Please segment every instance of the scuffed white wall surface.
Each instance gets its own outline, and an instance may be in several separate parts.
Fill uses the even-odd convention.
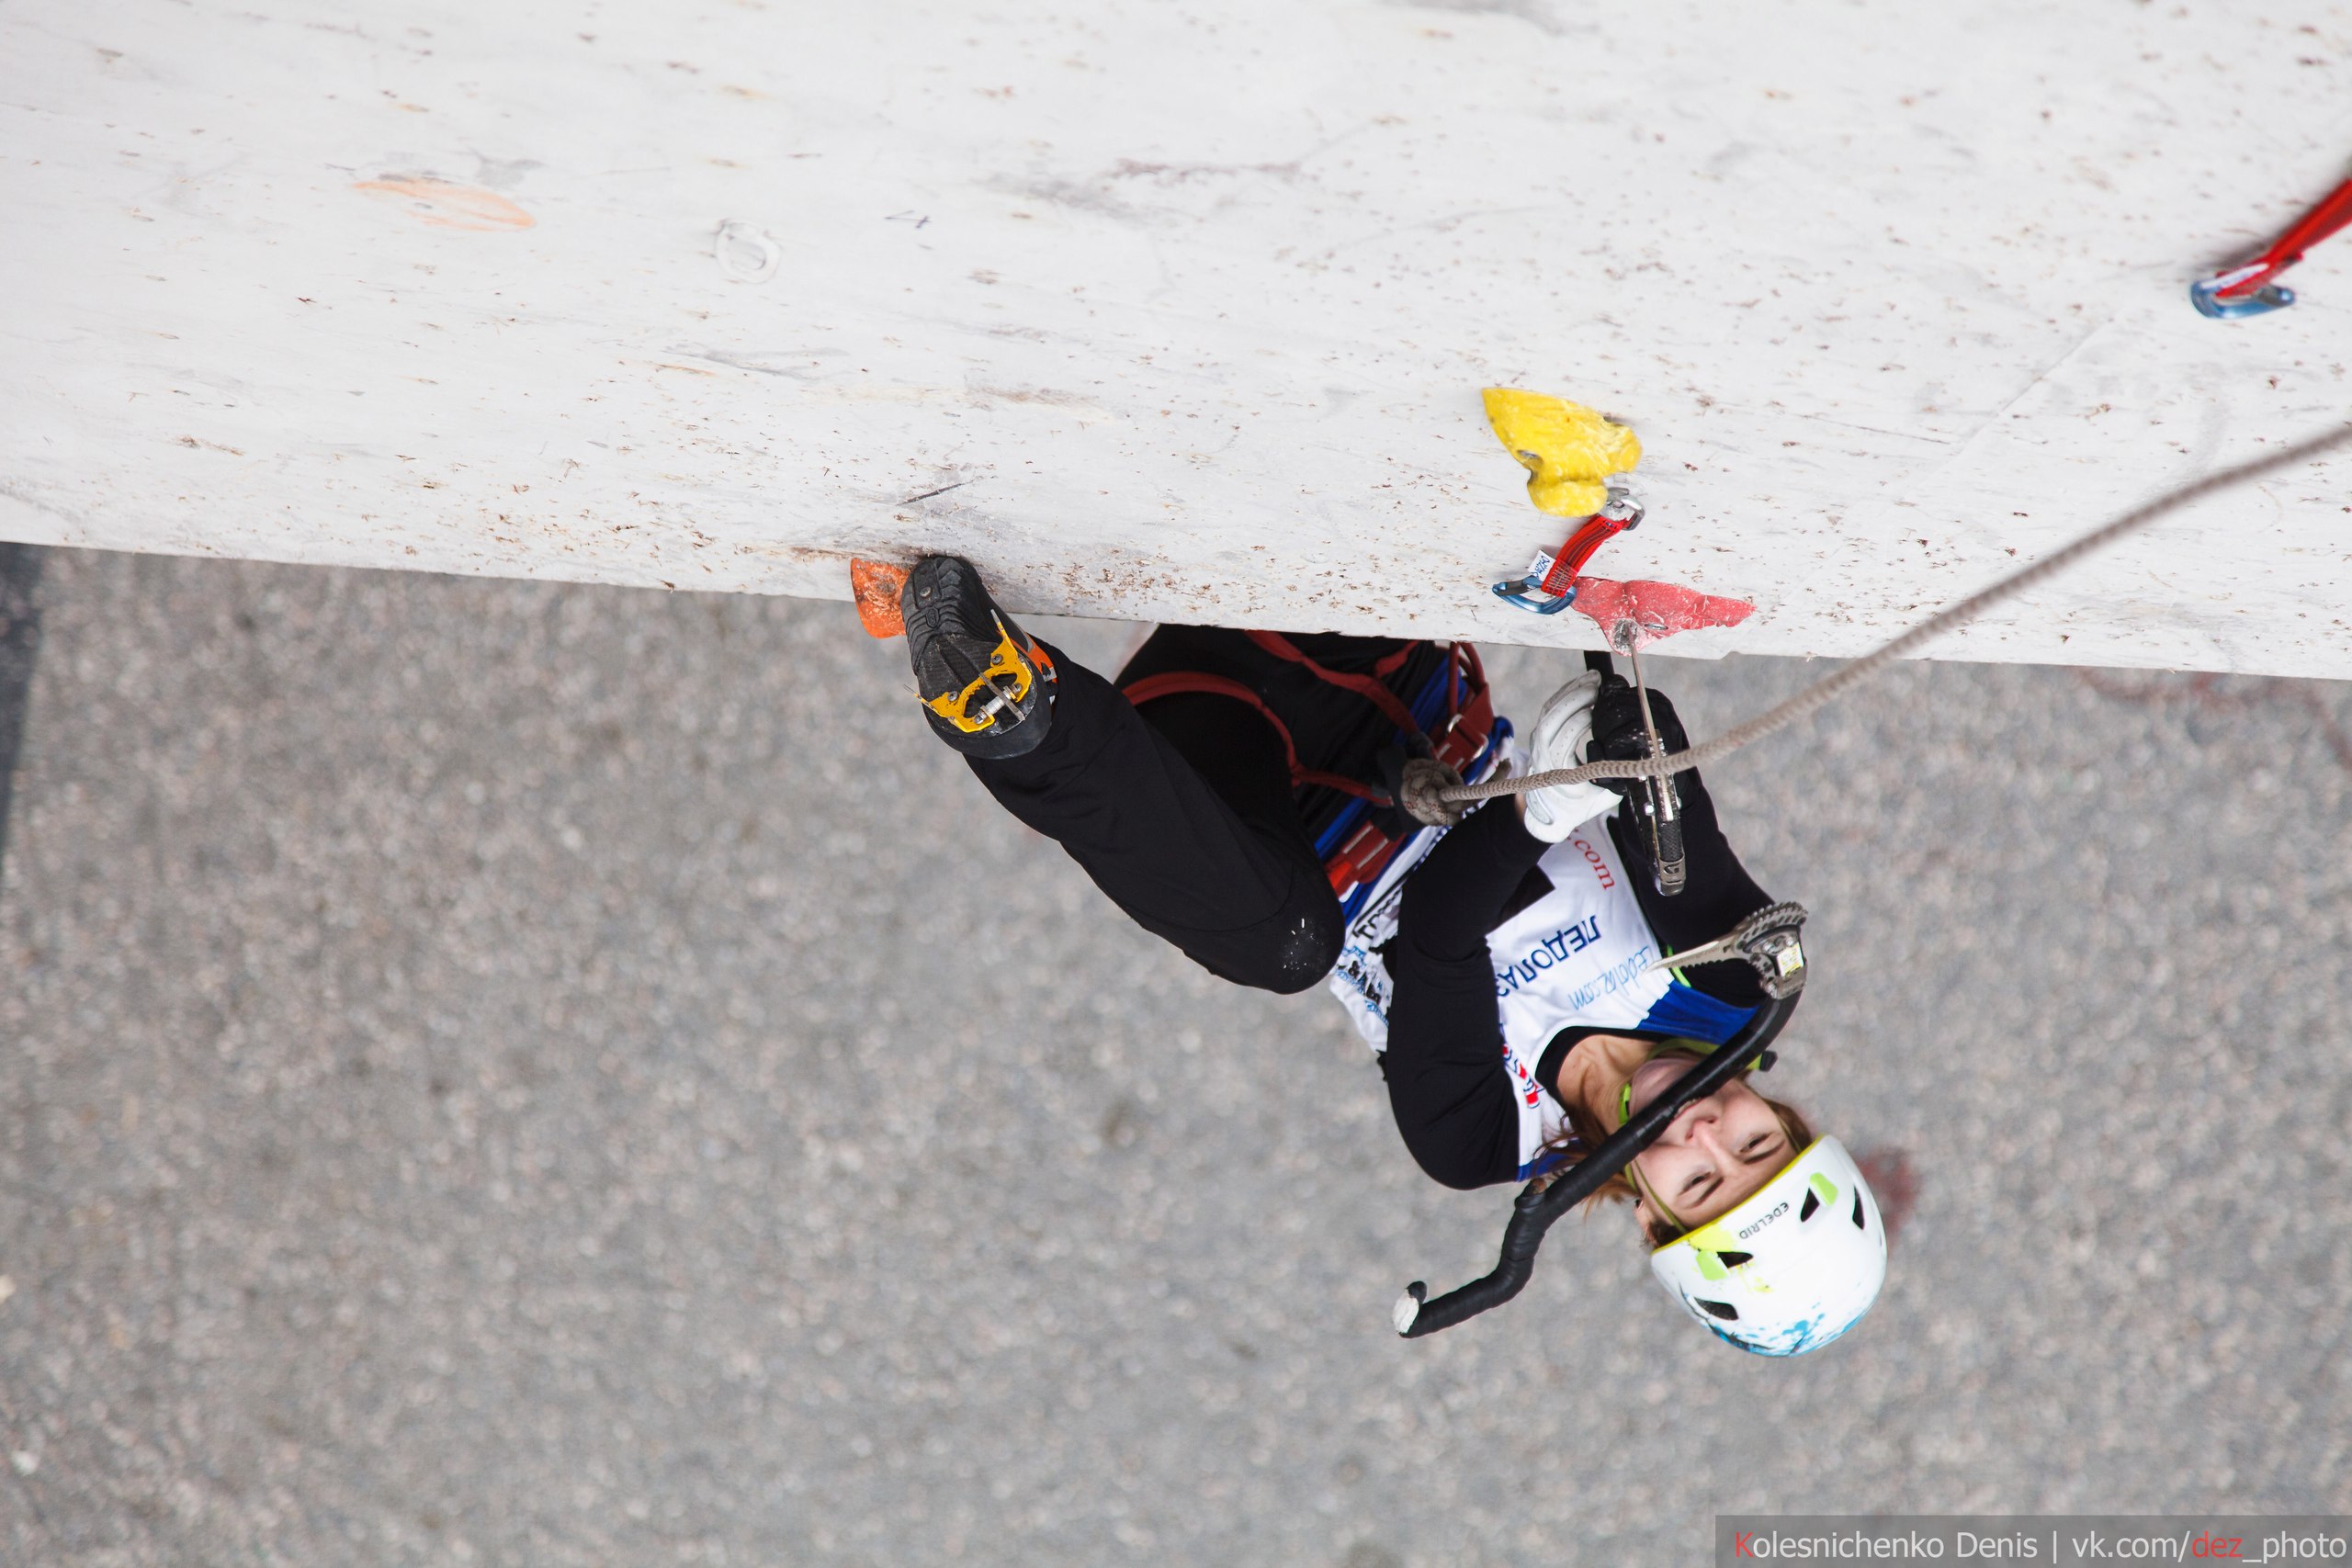
[[[1791,0],[1593,6],[1554,0],[652,4],[16,3],[1,7],[0,534],[71,545],[845,597],[847,558],[955,547],[984,564],[1015,607],[1140,618],[1593,641],[1589,622],[1520,615],[1485,592],[1558,536],[1481,421],[1478,388],[1515,383],[1592,401],[1638,427],[1650,521],[1591,567],[1756,602],[1747,625],[1679,637],[1673,651],[1847,655],[2150,492],[2352,413],[2352,235],[2312,254],[2294,310],[2236,324],[2195,316],[2185,283],[2248,251],[2344,175],[2352,148],[2352,6],[2327,4],[2012,0],[1949,6]],[[2352,674],[2352,461],[2212,502],[1939,647],[1941,656]]]

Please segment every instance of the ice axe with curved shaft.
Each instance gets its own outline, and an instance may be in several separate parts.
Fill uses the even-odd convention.
[[[1661,897],[1678,897],[1686,886],[1687,874],[1681,809],[1678,792],[1670,774],[1647,779],[1636,813],[1650,854],[1654,884]],[[1621,619],[1611,630],[1611,642],[1629,660],[1650,757],[1668,755],[1655,721],[1637,649],[1643,630],[1634,619]]]
[[[1593,1193],[1662,1134],[1684,1108],[1724,1087],[1751,1065],[1770,1066],[1770,1045],[1784,1026],[1806,976],[1800,933],[1806,911],[1794,903],[1781,903],[1758,910],[1719,941],[1660,961],[1668,965],[1743,959],[1757,968],[1767,999],[1733,1038],[1682,1075],[1657,1099],[1566,1171],[1529,1184],[1515,1200],[1497,1265],[1488,1274],[1433,1300],[1427,1299],[1425,1281],[1415,1280],[1397,1300],[1392,1313],[1392,1325],[1403,1337],[1419,1337],[1442,1330],[1511,1300],[1526,1285],[1544,1234],[1560,1216]]]

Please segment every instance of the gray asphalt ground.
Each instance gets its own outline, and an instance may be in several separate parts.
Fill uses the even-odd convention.
[[[1713,1345],[1654,1296],[1626,1220],[1566,1224],[1510,1309],[1427,1342],[1397,1342],[1385,1318],[1406,1280],[1452,1285],[1488,1266],[1509,1192],[1447,1193],[1413,1169],[1337,1004],[1227,989],[1116,917],[1056,848],[1004,819],[913,712],[899,645],[870,644],[845,606],[50,552],[0,908],[0,1554],[19,1564],[1677,1564],[1704,1560],[1714,1510],[2352,1511],[2352,1190],[2345,1155],[2352,1114],[2352,687],[2016,668],[1915,665],[1712,779],[1736,840],[1770,889],[1810,905],[1815,977],[1772,1083],[1916,1188],[1884,1301],[1860,1331],[1811,1359],[1769,1363]],[[1818,666],[1660,661],[1656,677],[1705,734],[1798,687]],[[1497,661],[1523,716],[1568,661],[1505,650]],[[1134,627],[1060,626],[1080,658],[1115,660]]]

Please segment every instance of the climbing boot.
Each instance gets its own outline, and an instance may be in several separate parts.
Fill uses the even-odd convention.
[[[1023,755],[1043,741],[1051,723],[1050,692],[1057,676],[1050,655],[995,606],[973,565],[958,557],[932,555],[913,566],[900,592],[900,608],[919,694],[931,728],[946,743],[970,757],[999,759]]]

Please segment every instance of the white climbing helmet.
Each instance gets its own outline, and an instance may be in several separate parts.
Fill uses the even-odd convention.
[[[1874,1197],[1855,1161],[1836,1138],[1816,1139],[1766,1185],[1724,1214],[1652,1251],[1652,1271],[1696,1320],[1730,1344],[1761,1356],[1795,1356],[1830,1343],[1860,1320],[1879,1296],[1886,1268],[1885,1232]]]

